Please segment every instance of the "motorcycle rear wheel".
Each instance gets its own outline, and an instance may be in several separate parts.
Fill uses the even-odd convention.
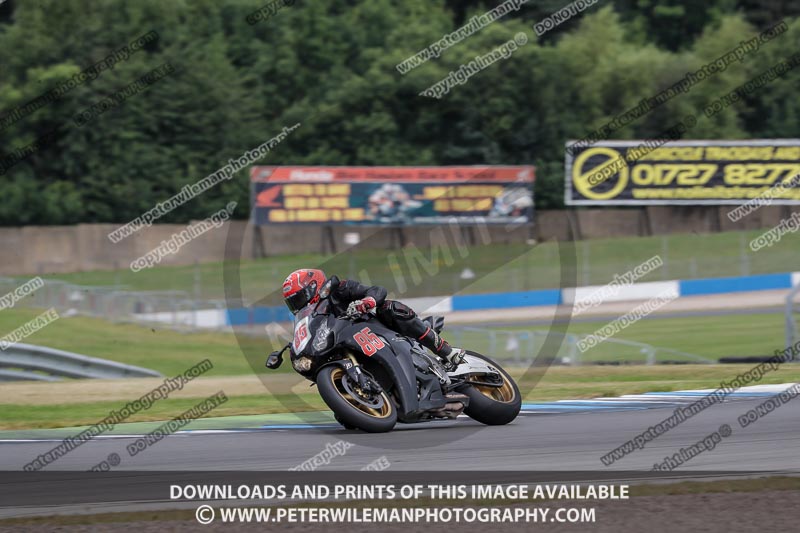
[[[371,433],[389,432],[394,427],[397,421],[397,411],[394,404],[385,392],[381,392],[379,397],[370,399],[376,404],[372,407],[362,398],[355,397],[348,389],[354,390],[354,384],[346,380],[350,379],[343,368],[334,364],[321,369],[317,376],[316,380],[319,392],[323,400],[334,413],[337,421],[345,427],[350,426]]]
[[[482,359],[498,370],[504,383],[499,387],[495,387],[483,385],[467,385],[458,390],[470,398],[468,407],[464,410],[465,414],[477,421],[487,425],[504,425],[509,423],[517,417],[521,409],[521,395],[515,382],[498,364],[487,357],[475,352],[467,351],[469,355]]]

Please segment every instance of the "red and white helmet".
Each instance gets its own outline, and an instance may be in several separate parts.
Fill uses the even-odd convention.
[[[289,310],[294,314],[310,303],[313,303],[319,300],[319,290],[327,279],[323,271],[318,269],[300,269],[291,273],[284,281],[282,292],[284,300]]]

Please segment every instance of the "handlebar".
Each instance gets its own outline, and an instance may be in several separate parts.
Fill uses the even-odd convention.
[[[345,317],[349,319],[357,318],[362,314],[356,310],[356,302],[354,301],[349,304],[347,309],[345,313]]]
[[[351,320],[361,318],[366,319],[374,315],[374,309],[369,311],[368,313],[362,313],[358,312],[355,305],[357,303],[354,301],[349,304],[347,309],[344,315],[344,317]]]

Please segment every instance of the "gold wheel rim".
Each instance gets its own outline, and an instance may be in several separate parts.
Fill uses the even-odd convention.
[[[382,391],[381,396],[383,400],[383,404],[380,409],[376,409],[363,404],[351,396],[348,392],[344,390],[341,381],[346,375],[345,371],[340,367],[336,367],[330,374],[332,383],[334,387],[342,398],[346,400],[351,405],[367,415],[377,418],[386,418],[390,416],[392,412],[392,408],[389,400],[386,394]]]
[[[516,393],[513,386],[508,378],[501,372],[500,373],[503,380],[503,385],[499,387],[495,387],[480,385],[473,385],[473,387],[485,396],[495,401],[503,403],[512,403],[516,398]]]

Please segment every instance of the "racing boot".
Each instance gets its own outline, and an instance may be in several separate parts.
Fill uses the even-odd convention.
[[[444,345],[450,350],[448,354],[445,355],[441,354],[436,354],[448,362],[453,370],[461,364],[465,362],[466,350],[460,348],[452,347],[445,340]]]
[[[445,366],[449,369],[454,369],[460,364],[464,362],[464,357],[467,352],[463,349],[453,347],[433,330],[429,327],[425,333],[418,339],[421,344],[430,350],[445,362]]]

